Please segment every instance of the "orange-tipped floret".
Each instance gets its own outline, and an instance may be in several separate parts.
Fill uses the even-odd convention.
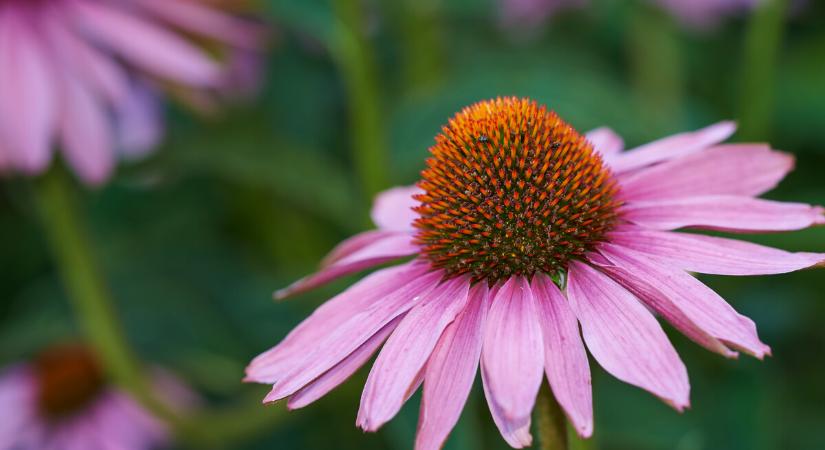
[[[529,99],[511,97],[479,102],[464,109],[453,117],[437,136],[419,186],[426,192],[418,197],[417,241],[434,266],[443,268],[451,275],[470,274],[476,279],[486,279],[491,283],[511,275],[531,275],[539,271],[554,275],[564,270],[568,261],[586,253],[602,240],[616,220],[615,184],[610,171],[588,141],[555,113]]]

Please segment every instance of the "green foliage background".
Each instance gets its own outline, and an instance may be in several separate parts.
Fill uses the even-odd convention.
[[[315,307],[351,282],[352,278],[288,302],[273,304],[271,291],[312,270],[322,255],[341,239],[368,226],[369,198],[352,162],[353,99],[343,74],[341,24],[332,5],[323,0],[270,0],[262,5],[275,30],[267,56],[267,74],[260,94],[247,103],[233,105],[214,118],[197,117],[173,105],[169,107],[168,135],[162,148],[144,162],[122,167],[116,179],[103,189],[83,192],[82,205],[129,338],[145,360],[171,368],[217,406],[245,400],[253,406],[267,389],[239,384],[245,363],[274,344]],[[765,69],[775,80],[751,92],[742,80],[749,75],[743,52],[749,18],[733,18],[705,32],[684,28],[646,2],[595,0],[590,8],[567,12],[532,30],[502,28],[491,1],[407,0],[364,3],[363,13],[367,46],[373,49],[379,139],[386,156],[385,184],[413,183],[435,135],[449,116],[471,102],[501,95],[529,96],[551,107],[582,131],[606,124],[621,133],[629,146],[724,119],[738,119],[757,100],[771,105],[765,122],[749,134],[797,156],[797,169],[769,198],[824,204],[825,195],[825,3],[812,1],[788,19],[777,59]],[[787,275],[750,278],[701,277],[758,325],[763,340],[773,347],[773,356],[761,362],[752,359],[724,360],[668,330],[687,365],[692,383],[692,408],[681,416],[647,393],[614,380],[593,363],[596,431],[590,449],[825,449],[825,270],[811,270]],[[39,227],[28,181],[13,178],[0,183],[0,363],[23,360],[51,342],[80,334]],[[417,418],[417,396],[380,433],[365,435],[353,426],[365,370],[330,395],[304,410],[279,415],[282,406],[267,407],[273,423],[228,447],[238,449],[411,449]],[[478,388],[446,448],[451,449],[503,449]],[[825,252],[825,227],[795,233],[755,236],[751,240],[787,249]]]

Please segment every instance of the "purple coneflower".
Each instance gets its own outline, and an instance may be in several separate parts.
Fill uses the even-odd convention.
[[[54,146],[58,146],[69,164],[83,181],[89,184],[100,184],[111,175],[118,153],[128,157],[141,154],[156,143],[162,129],[157,97],[162,87],[170,87],[176,92],[183,90],[219,89],[228,82],[223,65],[209,54],[219,49],[230,52],[254,49],[260,45],[261,31],[256,25],[219,11],[196,0],[0,0],[0,172],[14,171],[29,174],[39,174],[49,166]],[[188,35],[197,36],[220,45],[209,51],[188,39]]]
[[[0,414],[3,418],[0,428],[0,450],[102,450],[111,449],[134,450],[148,450],[166,443],[169,437],[166,428],[126,394],[107,384],[103,374],[94,357],[85,347],[74,345],[60,345],[47,350],[31,363],[12,366],[0,374]],[[178,398],[183,403],[192,403],[191,394],[167,375],[160,380],[167,399]]]
[[[247,380],[274,385],[264,402],[286,399],[291,409],[312,403],[348,378],[383,345],[363,389],[357,424],[372,432],[391,419],[422,382],[423,391],[416,449],[438,449],[458,419],[479,367],[490,412],[504,439],[515,448],[531,445],[530,416],[544,374],[557,400],[580,435],[587,438],[593,429],[590,371],[584,345],[603,368],[621,380],[647,390],[680,411],[690,405],[687,370],[653,314],[657,314],[700,345],[729,358],[741,351],[762,359],[771,350],[758,338],[755,325],[688,272],[744,276],[783,273],[822,264],[824,254],[791,253],[737,240],[672,231],[683,228],[749,232],[797,230],[824,223],[823,208],[754,198],[774,187],[793,168],[793,158],[761,144],[718,144],[734,133],[734,124],[723,122],[695,132],[679,134],[624,152],[622,140],[609,129],[596,129],[583,137],[554,113],[528,99],[504,98],[473,104],[453,117],[438,136],[417,187],[394,188],[378,196],[371,215],[378,229],[361,233],[339,244],[323,262],[321,270],[276,293],[278,299],[306,291],[341,276],[411,256],[410,261],[374,272],[320,307],[277,346],[257,357],[247,369]]]

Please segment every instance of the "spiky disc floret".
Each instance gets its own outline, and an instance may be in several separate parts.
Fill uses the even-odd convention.
[[[530,276],[539,271],[554,275],[564,270],[568,261],[584,254],[603,238],[616,219],[615,184],[609,170],[587,140],[553,112],[529,99],[499,98],[471,105],[454,116],[437,136],[419,185],[425,192],[416,198],[422,203],[416,210],[421,216],[413,223],[418,230],[416,240],[434,266],[442,268],[452,275],[469,273],[476,279],[487,279],[490,283],[514,274]]]

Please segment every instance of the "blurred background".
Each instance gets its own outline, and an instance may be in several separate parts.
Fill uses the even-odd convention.
[[[323,254],[348,235],[370,227],[367,213],[372,195],[381,188],[414,182],[436,133],[452,114],[472,102],[502,95],[528,96],[551,107],[580,131],[607,125],[624,137],[628,147],[728,118],[740,122],[736,141],[766,141],[797,156],[797,169],[769,198],[825,204],[825,3],[765,0],[759,7],[709,13],[666,8],[679,1],[400,0],[386,1],[269,0],[258,4],[273,29],[259,92],[212,114],[197,114],[180,105],[167,104],[167,136],[161,148],[142,162],[121,166],[114,180],[100,189],[77,188],[87,226],[128,337],[142,359],[175,372],[214,405],[245,403],[254,409],[268,389],[239,383],[248,360],[276,343],[319,304],[352,282],[352,278],[284,303],[273,303],[272,291],[313,270]],[[680,415],[651,395],[613,379],[594,364],[595,438],[580,449],[825,449],[825,271],[810,270],[781,276],[746,278],[706,276],[702,279],[758,324],[762,339],[774,349],[763,363],[752,359],[724,360],[668,330],[688,368],[692,384],[692,408]],[[30,200],[31,180],[3,179],[0,190],[0,365],[26,359],[50,343],[81,335]],[[311,407],[287,414],[282,405],[260,407],[269,417],[265,426],[243,431],[227,449],[411,449],[417,420],[418,394],[380,433],[364,434],[353,425],[366,369]],[[477,382],[470,402],[446,449],[507,449],[495,429]],[[790,250],[825,252],[825,227],[787,234],[753,236],[753,241]]]

